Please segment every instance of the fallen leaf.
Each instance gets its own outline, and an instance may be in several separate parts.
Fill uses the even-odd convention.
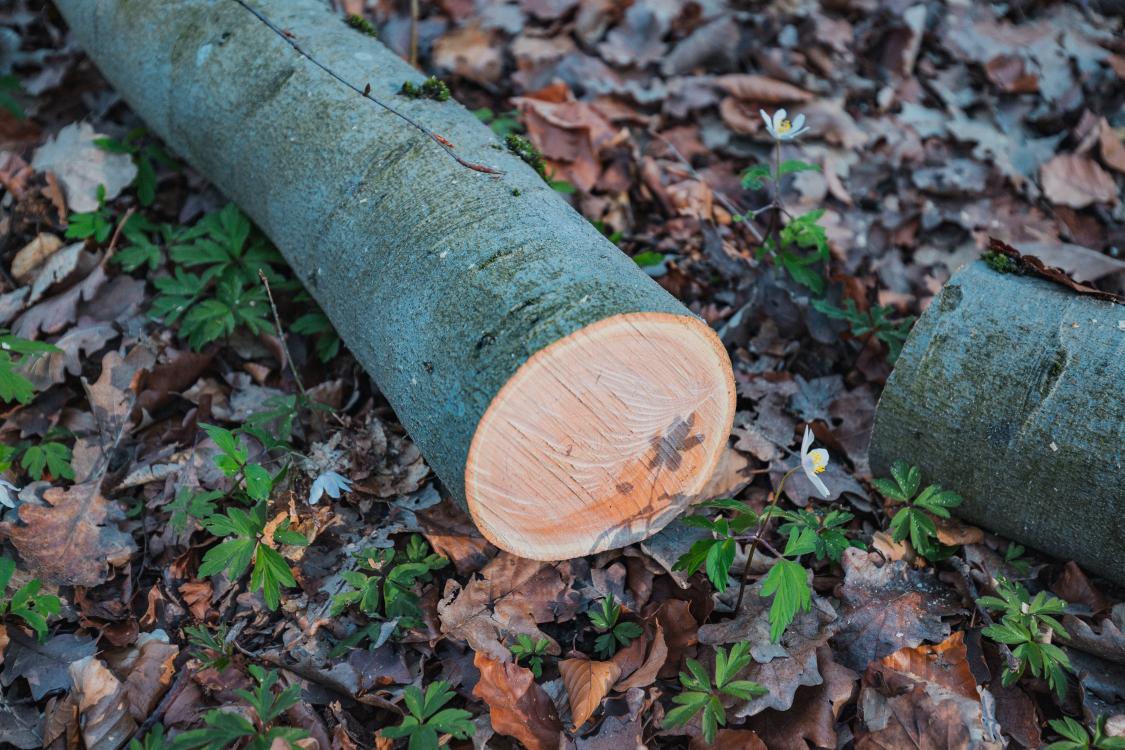
[[[664,638],[663,626],[660,621],[656,620],[653,638],[649,646],[647,655],[642,665],[630,674],[623,673],[623,679],[620,679],[613,688],[618,691],[626,691],[630,689],[647,687],[653,683],[666,662],[668,657],[668,648]]]
[[[531,750],[558,750],[563,727],[551,700],[535,681],[531,671],[514,663],[495,660],[478,651],[474,658],[474,664],[480,673],[480,678],[473,690],[473,695],[488,704],[490,724],[496,732],[515,738]]]
[[[744,729],[729,729],[725,728],[719,730],[715,736],[715,741],[709,745],[704,742],[701,736],[694,736],[689,744],[689,750],[773,750],[771,746],[765,744],[755,731]]]
[[[463,587],[453,579],[447,582],[444,595],[437,606],[442,632],[448,636],[468,642],[472,649],[500,661],[508,661],[512,657],[503,641],[524,633],[533,639],[545,639],[550,642],[549,653],[559,654],[558,644],[536,626],[540,623],[554,622],[561,612],[577,609],[577,593],[570,588],[574,578],[569,575],[569,562],[553,564],[521,558],[502,552]]]
[[[701,644],[718,645],[746,640],[750,642],[752,661],[740,678],[755,681],[768,689],[768,694],[734,704],[734,715],[739,717],[752,716],[768,709],[786,711],[790,709],[797,691],[802,686],[821,684],[822,679],[817,666],[817,650],[826,644],[835,630],[837,616],[830,602],[813,593],[811,611],[798,613],[777,643],[770,642],[770,626],[768,618],[771,600],[761,596],[764,578],[747,588],[740,611],[734,619],[700,627],[698,635]]]
[[[1068,645],[1107,660],[1125,665],[1125,603],[1120,603],[1113,608],[1111,617],[1104,620],[1096,628],[1075,616],[1067,614],[1063,616],[1062,623],[1072,637]]]
[[[11,274],[19,283],[24,284],[31,282],[35,275],[36,270],[43,264],[57,251],[63,246],[62,240],[54,234],[44,232],[39,234],[16,253],[12,260],[11,267]]]
[[[71,663],[96,653],[96,644],[93,639],[72,634],[57,635],[42,643],[10,630],[10,641],[0,682],[7,687],[19,676],[27,681],[34,699],[38,701],[55,692],[64,692],[71,689],[72,684],[68,670]]]
[[[125,697],[131,717],[139,723],[148,718],[172,683],[174,672],[173,661],[179,653],[179,647],[168,642],[168,635],[161,630],[150,633],[142,633],[138,638],[135,646],[130,649],[125,659],[110,663],[118,674],[128,672],[124,684]]]
[[[451,560],[459,575],[468,575],[481,569],[498,551],[479,532],[467,514],[447,498],[441,503],[416,514],[423,535],[437,553]]]
[[[21,750],[31,750],[43,746],[40,728],[40,713],[33,704],[11,702],[6,695],[0,694],[0,745],[10,745]]]
[[[740,99],[752,102],[771,105],[810,101],[815,97],[811,93],[793,85],[761,75],[751,74],[731,74],[715,77],[714,84],[727,93]]]
[[[799,687],[791,708],[784,712],[771,710],[760,713],[749,720],[749,725],[762,739],[770,750],[807,750],[810,746],[830,748],[838,746],[836,724],[844,707],[854,699],[860,674],[834,662],[831,651],[826,645],[817,649],[817,668],[824,681],[817,685]]]
[[[1094,615],[1109,609],[1110,602],[1087,577],[1074,561],[1068,561],[1059,576],[1050,587],[1051,591],[1068,603],[1085,605]]]
[[[61,351],[44,354],[31,361],[25,369],[25,373],[38,390],[44,390],[51,385],[64,382],[68,374],[74,376],[81,374],[83,362],[90,356],[104,348],[108,342],[120,335],[113,324],[104,322],[74,327],[69,330],[53,343]]]
[[[893,748],[912,747],[926,750],[984,748],[998,750],[1004,746],[1001,738],[991,733],[996,724],[994,716],[986,714],[977,685],[967,664],[967,655],[962,632],[957,632],[939,646],[904,649],[869,665],[864,677],[860,703],[864,730],[857,735],[856,750],[889,750]]]
[[[92,587],[104,582],[111,566],[125,564],[136,549],[132,536],[118,529],[118,523],[125,520],[125,514],[118,505],[107,500],[100,492],[100,481],[71,486],[67,489],[54,487],[43,492],[44,505],[22,504],[19,509],[19,523],[0,523],[0,532],[6,533],[31,571],[39,578],[56,584]]]
[[[950,626],[941,618],[961,611],[956,594],[943,586],[932,573],[925,573],[913,569],[903,561],[888,562],[879,567],[876,563],[880,555],[852,548],[845,551],[842,560],[846,577],[838,593],[842,603],[840,627],[834,638],[840,662],[849,668],[861,670],[870,662],[904,647],[916,647],[924,641],[940,642],[950,634]]]
[[[98,208],[97,191],[99,185],[104,185],[106,201],[116,198],[122,190],[132,183],[137,174],[137,168],[128,154],[111,153],[96,146],[93,141],[104,136],[95,132],[90,124],[83,122],[68,125],[35,152],[32,165],[39,172],[53,172],[63,184],[69,206],[76,212],[89,212]]]
[[[592,716],[621,674],[621,668],[615,661],[594,661],[583,658],[561,660],[558,665],[568,697],[573,723],[572,731],[576,731]]]
[[[1010,93],[1035,93],[1038,89],[1038,75],[1027,70],[1025,58],[1019,55],[1011,54],[1000,54],[988,61],[985,66],[985,71],[990,81],[1001,90]]]
[[[70,665],[69,669],[77,700],[83,739],[87,750],[116,750],[125,744],[138,725],[130,715],[124,687],[104,664],[94,656],[88,656]]]
[[[1125,146],[1120,135],[1102,117],[1099,127],[1099,142],[1102,158],[1106,165],[1119,172],[1125,173]]]
[[[490,84],[496,82],[503,69],[502,48],[495,41],[490,33],[481,29],[479,25],[471,25],[448,32],[435,42],[432,55],[432,61],[435,66],[449,71],[459,76],[481,83]]]
[[[1042,166],[1040,172],[1040,177],[1045,195],[1053,203],[1080,209],[1095,203],[1105,203],[1116,204],[1118,199],[1116,185],[1112,177],[1090,158],[1074,154],[1059,154]]]

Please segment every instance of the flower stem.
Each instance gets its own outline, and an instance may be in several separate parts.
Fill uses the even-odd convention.
[[[760,518],[757,529],[749,550],[740,580],[739,592],[734,610],[736,614],[740,611],[741,604],[744,596],[747,580],[756,551],[762,539],[765,527],[770,519],[780,497],[783,488],[787,480],[799,467],[799,465],[789,470],[783,477]]]

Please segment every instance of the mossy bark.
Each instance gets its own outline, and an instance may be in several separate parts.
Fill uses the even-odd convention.
[[[1059,558],[1075,560],[1091,570],[1125,584],[1125,331],[1125,306],[1084,296],[1042,279],[999,273],[978,261],[955,275],[916,324],[879,401],[870,452],[873,471],[885,477],[896,458],[922,467],[924,482],[938,482],[961,493],[966,501],[957,513],[970,521]]]
[[[321,0],[256,1],[256,6],[311,54],[359,88],[371,84],[371,93],[453,143],[462,158],[502,170],[502,176],[485,174],[460,166],[429,138],[319,70],[233,0],[60,0],[56,3],[94,62],[156,133],[246,211],[279,248],[326,313],[349,348],[371,375],[453,496],[463,501],[465,460],[475,428],[496,392],[533,353],[593,322],[628,311],[691,314],[608,241],[460,104],[396,96],[405,80],[420,84],[425,78],[376,41],[352,29]]]

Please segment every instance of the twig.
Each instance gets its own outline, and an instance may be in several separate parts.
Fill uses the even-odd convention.
[[[107,251],[106,255],[102,260],[100,265],[104,267],[115,252],[119,239],[124,227],[137,209],[134,207],[130,207],[118,223],[112,236]]]
[[[438,145],[453,159],[461,165],[471,170],[494,175],[503,174],[500,170],[465,160],[453,152],[447,141],[434,133],[413,119],[370,94],[370,84],[362,89],[351,83],[307,52],[296,42],[292,35],[280,28],[261,12],[251,6],[244,0],[233,0],[253,15],[263,24],[277,35],[303,57],[348,88],[398,117],[425,135]]]
[[[418,63],[419,19],[420,13],[418,0],[411,0],[410,6],[411,12],[410,43],[410,64],[417,69]]]
[[[764,534],[764,527],[772,516],[773,511],[777,504],[786,481],[797,469],[799,465],[788,471],[783,477],[761,517],[744,566],[740,581],[739,592],[734,609],[735,614],[739,612],[744,595],[747,581],[753,559]]]
[[[278,336],[284,352],[287,363],[299,390],[303,398],[308,402],[308,395],[299,374],[296,369],[292,356],[287,344],[284,332],[268,280],[263,270],[259,268],[258,275],[265,288],[274,319],[275,324]]]

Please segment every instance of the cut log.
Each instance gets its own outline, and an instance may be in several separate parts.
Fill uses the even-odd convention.
[[[243,208],[278,247],[388,400],[435,472],[495,545],[526,558],[561,559],[623,546],[657,532],[703,487],[727,440],[734,413],[734,382],[726,352],[710,328],[635,266],[469,112],[454,102],[412,100],[396,95],[405,80],[419,84],[423,77],[383,46],[349,27],[320,0],[251,3],[290,37],[284,39],[234,0],[58,0],[57,5],[98,67],[157,134]],[[490,175],[461,165],[424,133],[357,93],[294,49],[291,41],[360,91],[364,89],[451,144],[461,159],[501,171]]]
[[[1093,571],[1125,584],[1125,396],[1125,306],[1082,295],[1043,279],[999,273],[978,261],[956,274],[917,322],[879,401],[869,453],[875,475],[885,477],[896,458],[921,467],[925,482],[937,482],[958,492],[966,499],[958,513],[967,520],[1061,559],[1073,559]]]

